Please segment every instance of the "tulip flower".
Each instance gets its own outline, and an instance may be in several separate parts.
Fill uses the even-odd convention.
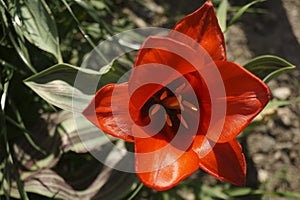
[[[200,168],[220,180],[241,186],[245,184],[246,170],[246,164],[241,145],[237,142],[236,138],[258,113],[259,114],[268,102],[270,97],[269,89],[261,80],[237,64],[227,61],[224,37],[217,20],[212,3],[208,1],[200,8],[177,23],[167,37],[156,36],[150,37],[144,42],[137,55],[132,73],[128,81],[124,83],[107,85],[98,90],[91,102],[83,112],[86,118],[106,133],[118,138],[134,143],[135,161],[135,168],[137,175],[145,185],[156,190],[166,190],[174,186]]]

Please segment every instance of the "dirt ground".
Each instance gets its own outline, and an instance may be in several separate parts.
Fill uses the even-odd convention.
[[[259,7],[267,10],[268,14],[245,14],[239,23],[232,27],[228,33],[227,37],[229,38],[227,47],[230,59],[242,64],[253,57],[265,54],[270,54],[277,55],[289,61],[298,67],[292,72],[280,76],[268,84],[272,92],[273,99],[282,100],[294,100],[300,97],[300,0],[270,0],[260,5]],[[262,187],[267,190],[286,191],[300,192],[300,102],[287,106],[281,107],[273,111],[271,115],[265,119],[263,126],[259,126],[251,133],[247,137],[243,145],[247,155],[248,161],[248,178],[247,185],[254,187]],[[248,1],[242,0],[237,4],[233,4],[237,1],[232,1],[233,6],[241,5]],[[269,199],[285,199],[271,197]]]

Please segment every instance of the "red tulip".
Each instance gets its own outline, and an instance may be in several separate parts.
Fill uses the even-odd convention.
[[[120,84],[113,84],[107,85],[100,89],[83,113],[93,123],[108,134],[135,143],[135,169],[138,176],[145,185],[156,190],[166,190],[176,185],[199,168],[221,180],[238,185],[244,185],[246,174],[246,165],[241,146],[235,138],[268,103],[270,94],[267,86],[259,79],[237,64],[227,61],[223,34],[218,24],[212,3],[208,0],[203,6],[177,23],[167,37],[150,37],[144,43],[138,54],[133,71],[128,82]]]

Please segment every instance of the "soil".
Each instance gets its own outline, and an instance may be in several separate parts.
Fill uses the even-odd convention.
[[[269,13],[263,14],[245,14],[238,23],[229,30],[227,37],[229,38],[227,46],[230,59],[241,64],[256,56],[267,54],[271,54],[279,56],[298,66],[297,69],[287,74],[282,75],[268,83],[273,96],[273,100],[288,100],[293,101],[300,98],[300,19],[300,0],[272,0],[258,5]],[[253,132],[248,135],[243,145],[247,153],[248,165],[248,178],[247,185],[254,187],[259,187],[269,191],[284,191],[300,192],[300,103],[292,101],[291,105],[281,107],[274,109],[270,115],[264,119],[264,124],[256,128]],[[245,4],[248,1],[239,1],[239,4],[230,4],[236,6]],[[286,199],[277,197],[269,197],[269,199]]]
[[[297,69],[282,75],[268,83],[272,93],[272,99],[282,101],[291,101],[290,105],[279,107],[271,110],[263,119],[263,124],[257,127],[241,141],[247,158],[248,169],[247,174],[247,186],[262,189],[266,191],[295,192],[300,193],[300,105],[300,15],[300,0],[270,0],[265,2],[258,4],[252,8],[262,9],[263,13],[246,13],[240,18],[239,22],[232,26],[226,34],[228,59],[242,65],[251,59],[257,56],[268,54],[276,55],[285,59],[297,66]],[[185,4],[179,6],[174,4],[170,5],[167,1],[156,1],[158,5],[166,5],[166,9],[176,13],[180,8],[183,15],[187,14],[196,9],[199,5],[199,1],[191,1],[188,6]],[[242,6],[250,2],[250,0],[229,0],[231,7]],[[265,199],[285,199],[287,198],[270,196]]]

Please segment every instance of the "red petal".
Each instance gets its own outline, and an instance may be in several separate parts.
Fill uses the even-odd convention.
[[[223,33],[219,26],[214,10],[213,4],[208,0],[204,5],[194,12],[192,14],[188,15],[176,24],[173,30],[180,32],[192,38],[196,41],[209,53],[213,60],[226,60],[226,52]],[[179,36],[176,32],[170,32],[170,36],[180,40],[181,42],[183,38]]]
[[[133,123],[130,116],[128,111],[129,107],[128,84],[124,83],[122,84],[113,84],[107,85],[100,89],[96,94],[94,98],[83,112],[83,115],[90,121],[105,132],[115,137],[123,139],[132,143],[133,139],[131,135],[131,128]]]
[[[202,66],[204,62],[207,62],[208,54],[203,50],[199,49],[194,49],[188,45],[177,41],[167,37],[151,37],[144,42],[144,43],[138,54],[132,74],[129,81],[129,90],[132,101],[136,109],[140,109],[149,98],[164,86],[168,84],[177,78],[192,71],[195,71],[197,67]],[[136,90],[143,85],[143,89]],[[150,85],[145,86],[148,83],[153,83]],[[194,67],[191,63],[194,63]]]
[[[162,132],[152,137],[144,138],[135,137],[135,154],[136,162],[135,166],[136,170],[138,176],[145,185],[156,190],[165,190],[170,188],[176,185],[185,178],[191,174],[199,168],[199,162],[197,154],[190,148],[185,151],[180,150],[174,146],[170,144],[169,139]],[[136,130],[132,132],[140,131],[141,130]]]
[[[220,139],[220,141],[226,141],[232,139],[246,127],[252,120],[257,114],[259,114],[269,101],[270,97],[270,93],[269,89],[264,82],[243,68],[233,63],[227,62],[218,62],[216,63],[221,74],[222,78],[224,82],[226,92],[227,110],[224,129]]]
[[[222,84],[217,78],[214,85],[207,87],[215,90],[216,88],[224,86],[226,93],[226,97],[221,96],[215,98],[210,101],[221,102],[225,101],[226,111],[224,116],[220,115],[218,119],[211,123],[212,127],[215,123],[216,126],[220,126],[220,121],[225,121],[222,129],[221,134],[211,132],[206,136],[211,139],[218,142],[227,142],[234,139],[251,121],[255,116],[261,112],[268,102],[270,97],[270,92],[267,86],[258,78],[240,66],[234,63],[223,61],[217,61],[216,64],[219,70],[221,76],[223,80]],[[214,112],[208,103],[206,104],[205,109],[207,113]],[[207,116],[203,123],[209,124],[209,120],[210,115]],[[212,74],[211,77],[205,77],[212,80],[216,79],[215,78]],[[207,95],[207,93],[202,92],[203,95]],[[215,130],[213,126],[211,130]]]
[[[195,152],[197,152],[200,160],[200,168],[219,179],[236,185],[243,186],[246,180],[246,164],[244,155],[243,155],[241,146],[235,139],[226,143],[215,143],[204,138],[204,136],[198,136],[197,140],[194,144],[199,147],[194,147]]]
[[[192,112],[189,116],[192,118],[188,119],[190,123],[194,124],[198,124],[198,134],[200,134],[205,135],[208,128],[211,117],[211,101],[205,81],[199,74],[197,71],[185,75],[184,78],[186,78],[193,89],[193,93],[189,90],[183,90],[182,93],[183,98],[199,108],[197,112]],[[190,96],[194,96],[192,95],[196,95],[198,99],[198,102],[194,102]],[[186,109],[189,110],[191,109]],[[195,121],[198,120],[200,121]]]

